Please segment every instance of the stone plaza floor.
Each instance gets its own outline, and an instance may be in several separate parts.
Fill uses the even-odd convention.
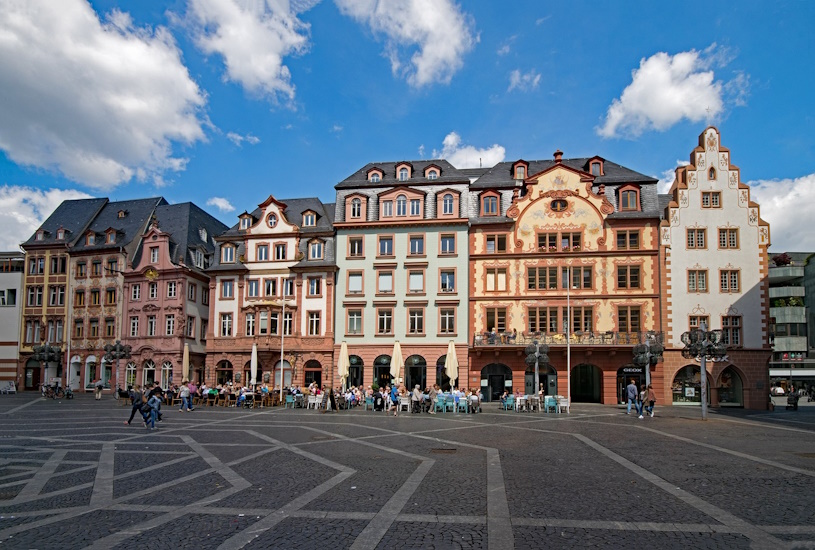
[[[31,394],[0,395],[0,547],[21,549],[266,548],[328,549],[529,548],[815,548],[815,408],[770,413],[733,410],[714,412],[702,423],[698,407],[657,407],[656,418],[639,419],[616,407],[575,404],[570,415],[504,412],[495,404],[485,404],[483,414],[401,415],[397,418],[360,410],[322,414],[312,410],[199,408],[190,414],[165,406],[158,431],[146,431],[137,417],[132,426],[123,425],[130,411],[108,396],[99,402],[84,394],[71,401],[46,400]]]

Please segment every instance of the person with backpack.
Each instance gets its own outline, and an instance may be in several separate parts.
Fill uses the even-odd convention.
[[[388,414],[393,408],[394,412],[394,416],[398,416],[399,404],[399,390],[395,384],[390,388],[390,394],[391,404],[387,412]]]

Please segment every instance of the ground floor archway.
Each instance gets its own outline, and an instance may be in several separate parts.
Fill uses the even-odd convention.
[[[557,395],[557,372],[553,366],[549,363],[539,364],[538,373],[539,371],[539,383],[543,389],[544,395]],[[535,366],[526,366],[524,381],[524,395],[534,395],[534,384]]]
[[[379,355],[374,362],[374,381],[381,388],[391,384],[390,366],[391,358],[389,355]]]
[[[571,399],[573,402],[594,403],[601,403],[602,395],[602,371],[597,365],[582,363],[572,368],[571,377]]]
[[[718,402],[721,407],[744,407],[743,385],[743,380],[737,369],[730,365],[724,369],[720,375],[717,386],[718,394]]]
[[[436,369],[435,378],[435,383],[440,387],[442,391],[447,392],[451,390],[450,378],[446,375],[446,355],[442,355],[437,359],[435,369]]]
[[[674,377],[672,384],[672,403],[675,405],[701,405],[701,370],[700,365],[687,365],[679,370]],[[707,382],[708,388],[712,387],[708,376]],[[710,391],[706,402],[710,403]]]
[[[506,364],[492,363],[487,365],[481,370],[480,385],[483,401],[487,402],[499,400],[504,391],[512,392],[512,371]]]
[[[318,387],[322,387],[322,366],[320,362],[316,360],[308,360],[304,366],[304,386],[308,387],[312,383],[316,383]]]
[[[417,384],[423,391],[427,386],[427,366],[425,358],[420,355],[410,355],[405,361],[405,384],[408,390],[412,390]]]
[[[639,390],[646,382],[646,376],[645,367],[639,366],[632,364],[627,364],[617,370],[617,383],[616,381],[618,403],[623,404],[627,404],[626,388],[632,381]]]
[[[358,387],[364,387],[364,363],[361,357],[357,355],[349,355],[349,371],[347,385],[349,387],[353,386]]]

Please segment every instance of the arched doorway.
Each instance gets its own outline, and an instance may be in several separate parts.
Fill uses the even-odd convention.
[[[539,364],[539,383],[543,385],[544,395],[557,395],[557,373],[553,366],[549,363]],[[525,373],[525,380],[524,393],[527,395],[534,395],[534,376],[535,370],[534,366],[527,366]]]
[[[316,360],[308,360],[304,366],[304,385],[307,386],[314,382],[320,387],[322,387],[322,366],[320,362]]]
[[[39,389],[41,376],[40,377],[41,366],[39,362],[34,359],[28,359],[25,365],[24,388],[27,390],[34,390]]]
[[[68,384],[72,390],[79,390],[81,383],[81,375],[82,361],[80,355],[74,355],[71,359],[68,374]]]
[[[95,355],[91,355],[86,358],[85,365],[85,390],[93,390],[96,382],[99,376],[97,361]]]
[[[719,378],[718,391],[719,405],[723,407],[744,407],[743,392],[743,381],[738,371],[731,365],[724,369]]]
[[[156,379],[155,372],[155,364],[152,360],[148,360],[143,363],[142,384],[145,387],[154,384]]]
[[[127,363],[126,368],[126,388],[129,389],[135,385],[136,381],[136,363],[131,361]]]
[[[168,361],[164,361],[162,364],[161,375],[161,387],[166,390],[172,383],[173,367],[172,362]]]
[[[227,360],[222,360],[216,364],[216,385],[225,385],[231,383],[233,379],[233,367],[231,363]]]
[[[505,390],[512,392],[512,373],[510,368],[503,364],[492,363],[485,366],[481,371],[481,391],[484,402],[497,401]]]
[[[374,382],[379,385],[379,387],[383,388],[391,383],[390,367],[391,357],[387,355],[379,355],[374,362]]]
[[[600,369],[596,365],[588,364],[579,364],[572,368],[571,379],[571,399],[573,402],[594,403],[600,403],[602,394],[602,374]]]
[[[285,359],[282,363],[282,371],[281,368],[281,362],[277,361],[274,366],[274,373],[275,387],[279,389],[281,382],[281,375],[283,379],[283,387],[291,387],[292,383],[292,368],[290,363]]]
[[[349,355],[349,367],[348,386],[363,387],[364,380],[363,375],[364,371],[363,368],[364,364],[362,359],[356,355]]]
[[[446,375],[446,355],[442,355],[437,359],[436,364],[436,371],[435,384],[438,384],[442,391],[447,392],[451,390],[450,378]]]
[[[672,385],[672,401],[674,405],[701,405],[701,369],[699,365],[687,365],[678,371],[675,376]],[[711,388],[709,376],[707,382]],[[708,392],[708,404],[710,401],[710,395]]]
[[[626,389],[627,385],[633,381],[638,389],[646,382],[646,375],[644,367],[631,364],[627,364],[617,370],[617,397],[620,404],[627,404]]]
[[[427,366],[425,358],[419,355],[410,355],[405,361],[405,374],[406,386],[410,391],[418,384],[423,391],[427,386],[427,377],[426,372]]]

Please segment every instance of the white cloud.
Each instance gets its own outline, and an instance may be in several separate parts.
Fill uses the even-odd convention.
[[[297,14],[314,6],[315,2],[295,2],[292,6],[288,0],[258,0],[251,2],[240,0],[189,0],[188,20],[195,42],[204,53],[222,55],[226,72],[223,79],[237,83],[250,93],[273,99],[282,98],[292,100],[295,94],[295,87],[291,82],[290,70],[283,62],[283,57],[303,53],[308,49],[310,26],[298,19]]]
[[[423,159],[425,155],[425,146],[422,144],[421,144],[418,149],[419,158]]]
[[[334,124],[331,129],[330,131],[333,133],[341,133],[343,130],[343,126],[336,124]]]
[[[794,179],[768,180],[759,180],[747,182],[751,189],[750,198],[759,204],[761,217],[770,224],[771,247],[772,253],[815,251],[815,232],[806,230],[810,223],[810,214],[806,206],[815,201],[815,174],[810,174]]]
[[[517,69],[510,72],[510,83],[507,92],[510,92],[516,89],[523,91],[528,91],[538,88],[541,78],[541,74],[532,69],[526,73],[522,73]]]
[[[552,17],[551,15],[549,15],[536,19],[535,23],[537,27],[538,26],[539,26]]]
[[[437,82],[449,83],[453,74],[463,66],[463,56],[473,48],[478,39],[474,32],[474,20],[452,0],[334,0],[341,12],[368,26],[373,33],[385,35],[385,54],[390,61],[393,74],[406,79],[411,86],[420,87]],[[409,62],[403,58],[413,49]]]
[[[173,142],[191,143],[204,138],[200,110],[206,103],[204,94],[190,77],[174,39],[165,28],[135,27],[128,14],[113,10],[103,22],[84,0],[62,0],[58,6],[47,0],[3,0],[0,9],[0,88],[4,97],[0,104],[0,146],[15,163],[58,171],[71,180],[99,189],[108,189],[136,178],[140,180],[160,179],[163,172],[184,170],[187,160],[173,155]]]
[[[211,197],[205,202],[209,206],[213,206],[217,208],[222,212],[231,212],[235,210],[235,208],[228,199],[220,197]]]
[[[511,46],[508,44],[504,44],[504,45],[500,47],[497,51],[497,55],[502,56],[509,54],[511,50]]]
[[[495,144],[490,147],[479,149],[471,145],[461,145],[461,137],[455,132],[451,132],[444,138],[442,151],[434,150],[432,155],[437,158],[444,158],[454,166],[458,168],[486,167],[490,167],[504,160],[506,151],[502,145]]]
[[[675,179],[675,171],[676,167],[685,166],[689,165],[689,162],[677,159],[676,162],[675,167],[670,169],[664,170],[659,178],[658,184],[658,192],[663,194],[668,193]]]
[[[63,200],[90,198],[87,194],[77,190],[50,189],[46,191],[24,186],[16,186],[2,185],[0,189],[0,226],[3,230],[0,234],[0,250],[9,251],[19,251],[19,244],[27,240]]]
[[[717,117],[723,113],[727,101],[735,106],[744,105],[750,78],[743,73],[738,73],[734,79],[726,83],[715,79],[713,68],[723,67],[732,60],[731,52],[714,44],[703,51],[692,50],[671,55],[660,52],[646,59],[641,59],[639,68],[632,71],[632,81],[624,90],[620,98],[614,99],[608,109],[604,123],[595,130],[599,135],[610,138],[622,136],[635,137],[649,130],[664,131],[683,119],[696,122]]]
[[[242,146],[243,142],[245,142],[251,145],[255,145],[261,142],[259,138],[251,134],[241,135],[237,133],[233,132],[228,132],[225,136],[237,146]]]

